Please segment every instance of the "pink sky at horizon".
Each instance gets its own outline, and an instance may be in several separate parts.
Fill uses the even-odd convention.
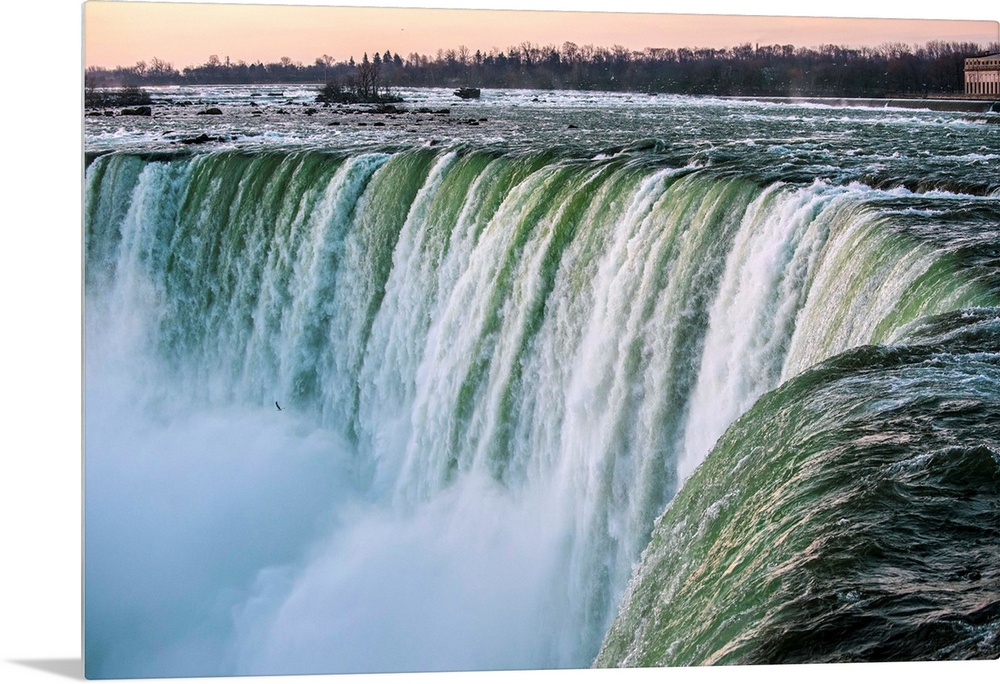
[[[566,41],[605,47],[620,44],[637,51],[647,47],[728,47],[742,43],[783,44],[810,47],[828,43],[852,46],[899,42],[911,45],[937,40],[986,44],[1000,40],[1000,22],[980,20],[822,18],[472,9],[449,9],[130,2],[87,1],[84,6],[84,53],[86,66],[127,66],[156,57],[180,69],[206,62],[211,54],[235,62],[273,62],[285,57],[306,64],[327,53],[337,61],[388,50],[405,57],[413,52],[434,57],[439,49],[503,50],[523,42],[559,45]]]

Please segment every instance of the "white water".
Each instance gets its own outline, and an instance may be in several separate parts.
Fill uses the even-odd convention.
[[[112,285],[87,291],[87,657],[102,676],[584,667],[598,647],[657,514],[731,421],[781,378],[790,357],[799,368],[858,341],[858,335],[811,338],[812,331],[883,318],[907,286],[934,261],[928,249],[893,277],[905,281],[845,308],[833,294],[832,264],[869,259],[862,189],[850,192],[820,183],[799,189],[652,172],[548,164],[519,178],[491,215],[481,209],[506,160],[491,160],[457,196],[439,189],[462,162],[456,153],[442,153],[429,166],[394,238],[384,294],[366,337],[367,307],[376,300],[375,265],[395,182],[387,155],[359,155],[282,201],[273,235],[264,208],[252,204],[251,172],[239,179],[246,252],[224,252],[224,269],[206,283],[234,275],[235,284],[201,321],[196,304],[171,302],[163,265],[184,238],[178,208],[193,164],[148,164],[131,193]],[[177,364],[161,356],[156,326],[167,311],[191,330]],[[197,202],[199,224],[211,226],[225,177],[216,174]],[[283,401],[315,381],[315,400]]]
[[[728,256],[720,290],[712,306],[705,348],[686,426],[683,454],[678,466],[681,479],[687,479],[732,421],[744,413],[764,392],[777,386],[797,320],[832,225],[840,219],[843,191],[818,183],[795,192],[778,185],[770,187],[749,206],[735,243]],[[824,358],[817,349],[812,363]]]

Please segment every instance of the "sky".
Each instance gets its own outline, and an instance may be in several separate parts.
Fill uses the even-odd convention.
[[[608,47],[618,44],[637,51],[647,47],[727,47],[743,43],[784,44],[812,47],[827,43],[855,46],[897,42],[913,45],[935,40],[973,42],[985,45],[998,39],[998,23],[969,15],[953,19],[913,19],[665,14],[652,3],[620,2],[614,5],[628,12],[608,12],[606,4],[580,2],[573,5],[590,11],[544,11],[519,9],[521,4],[478,2],[450,3],[470,9],[406,7],[402,0],[392,3],[398,7],[358,7],[280,4],[121,2],[90,0],[84,4],[85,63],[89,66],[127,66],[156,57],[179,69],[204,63],[212,55],[235,62],[274,62],[284,57],[306,64],[325,54],[340,62],[367,53],[390,51],[405,57],[414,52],[434,57],[439,49],[501,50],[525,42],[559,45],[566,41]],[[706,12],[719,11],[720,3],[674,3],[671,11],[703,7]],[[533,7],[550,8],[553,3],[535,2]]]

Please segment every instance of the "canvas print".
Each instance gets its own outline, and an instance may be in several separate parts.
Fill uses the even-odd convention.
[[[89,0],[84,5],[84,658],[88,678],[113,678],[995,659],[1000,655],[1000,42],[997,22],[755,17]]]

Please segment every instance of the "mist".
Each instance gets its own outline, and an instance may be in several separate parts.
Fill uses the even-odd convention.
[[[227,652],[232,608],[248,595],[251,584],[263,568],[293,563],[329,524],[330,503],[353,496],[344,471],[345,446],[336,436],[287,417],[283,424],[263,408],[217,408],[173,416],[158,414],[101,385],[87,382],[85,490],[85,579],[87,672],[89,676],[229,674],[234,661],[219,654]]]
[[[165,371],[126,342],[141,339],[135,319],[89,326],[86,389],[85,539],[86,665],[88,677],[188,676],[534,668],[569,662],[572,650],[558,640],[568,628],[558,579],[565,574],[567,520],[542,484],[513,494],[485,476],[470,474],[430,500],[408,503],[372,491],[356,467],[356,456],[346,439],[287,408],[180,401]]]

